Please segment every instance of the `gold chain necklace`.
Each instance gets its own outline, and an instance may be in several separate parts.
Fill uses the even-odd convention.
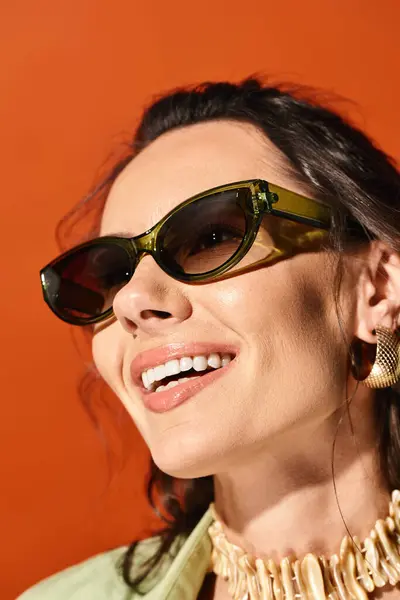
[[[354,535],[353,542],[348,536],[344,537],[341,544],[339,554],[334,554],[330,559],[310,553],[300,560],[285,558],[277,565],[272,559],[262,559],[253,556],[227,540],[222,523],[213,504],[209,505],[215,520],[208,530],[212,542],[211,569],[229,583],[229,595],[236,600],[368,600],[369,593],[388,584],[395,586],[400,580],[400,491],[394,490],[389,505],[389,516],[384,519],[378,519],[370,533],[363,543]]]

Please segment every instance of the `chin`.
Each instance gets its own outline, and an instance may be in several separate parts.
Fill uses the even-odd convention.
[[[150,447],[151,455],[153,460],[159,469],[170,476],[181,479],[190,479],[208,476],[214,474],[213,465],[215,461],[207,448],[183,448],[179,443],[167,445],[169,447]]]

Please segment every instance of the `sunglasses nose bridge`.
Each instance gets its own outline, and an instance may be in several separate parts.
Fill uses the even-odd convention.
[[[132,243],[136,250],[138,254],[149,253],[154,252],[155,244],[155,231],[149,231],[137,237],[132,239]]]
[[[154,258],[155,246],[155,231],[150,231],[132,240],[132,243],[136,252],[136,267],[142,259],[148,254],[152,255]]]

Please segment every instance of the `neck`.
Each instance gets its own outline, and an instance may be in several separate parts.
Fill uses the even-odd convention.
[[[346,415],[336,435],[339,415],[335,415],[321,423],[306,426],[301,430],[283,435],[279,442],[275,440],[265,447],[254,452],[250,458],[237,463],[233,469],[215,475],[215,507],[225,525],[228,539],[245,550],[260,557],[269,557],[275,560],[294,554],[300,558],[309,552],[327,555],[337,553],[346,529],[338,507],[338,503],[346,524],[351,533],[362,539],[366,537],[377,519],[388,514],[389,493],[379,473],[379,465],[376,450],[376,437],[372,420],[372,403],[366,394],[352,405],[351,414],[354,432]],[[332,470],[332,447],[336,436],[336,449],[334,462],[336,493],[333,485]]]

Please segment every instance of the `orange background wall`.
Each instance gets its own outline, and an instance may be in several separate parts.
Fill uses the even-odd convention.
[[[119,133],[132,130],[142,106],[155,92],[186,83],[208,79],[236,79],[258,71],[326,88],[355,100],[350,114],[392,154],[400,158],[399,95],[399,41],[400,3],[396,0],[274,0],[232,0],[172,1],[114,0],[15,0],[3,3],[0,16],[1,220],[1,392],[0,599],[10,600],[29,585],[51,573],[108,548],[128,542],[151,524],[142,489],[147,453],[133,426],[120,429],[129,440],[127,465],[108,487],[104,447],[78,399],[77,385],[85,366],[74,346],[70,329],[52,317],[42,301],[37,270],[57,252],[53,234],[56,222],[88,189],[100,164],[117,141]]]

